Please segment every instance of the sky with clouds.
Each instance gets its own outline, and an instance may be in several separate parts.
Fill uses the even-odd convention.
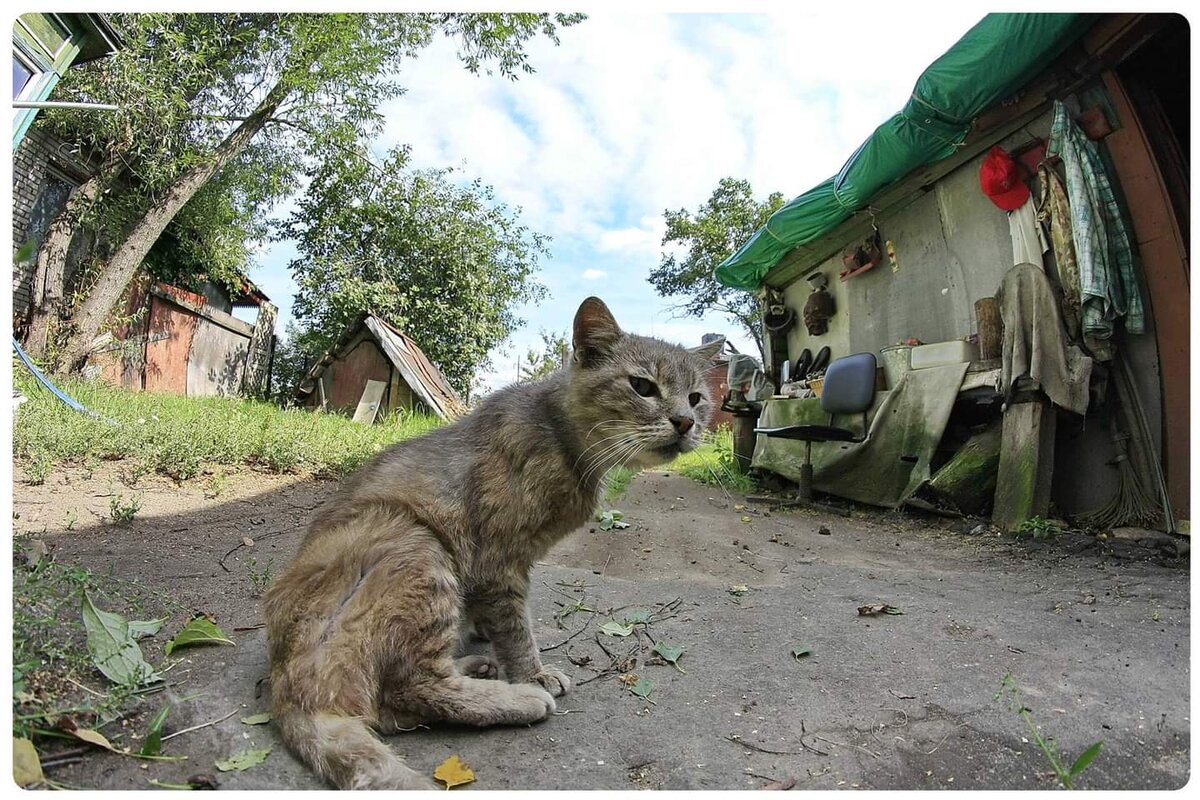
[[[550,256],[541,262],[538,278],[550,292],[541,304],[520,309],[526,325],[493,354],[493,371],[480,377],[493,389],[515,378],[517,357],[539,340],[539,330],[568,331],[577,303],[592,293],[605,299],[624,329],[696,345],[704,332],[728,333],[739,350],[755,352],[753,345],[718,313],[701,319],[676,317],[671,299],[658,297],[646,277],[661,259],[664,209],[697,208],[725,176],[748,179],[760,199],[777,190],[790,199],[832,175],[873,129],[903,106],[919,74],[983,16],[977,8],[945,6],[915,23],[910,10],[846,6],[817,13],[786,11],[732,14],[589,11],[589,20],[560,32],[561,45],[535,39],[527,48],[536,73],[514,81],[468,73],[457,60],[452,43],[440,40],[407,65],[401,76],[408,92],[382,109],[388,122],[375,150],[380,153],[396,144],[409,143],[416,168],[451,166],[463,182],[478,178],[494,187],[498,200],[521,210],[523,224],[552,237]],[[293,285],[287,267],[296,251],[284,241],[262,253],[252,276],[281,309],[280,332],[289,318]]]

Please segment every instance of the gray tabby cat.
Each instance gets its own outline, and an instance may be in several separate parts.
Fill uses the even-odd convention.
[[[479,726],[528,724],[545,719],[572,683],[560,669],[541,663],[525,605],[531,566],[560,539],[592,517],[605,472],[619,463],[639,469],[662,463],[696,447],[712,410],[704,375],[710,353],[622,332],[602,301],[588,297],[576,312],[571,364],[540,382],[509,387],[488,397],[473,413],[453,424],[388,449],[348,480],[317,514],[294,561],[269,589],[265,598],[274,720],[286,744],[319,775],[340,788],[435,788],[430,779],[408,767],[371,730],[387,736],[436,719]],[[460,622],[471,623],[490,640],[495,660],[482,655],[456,659]]]

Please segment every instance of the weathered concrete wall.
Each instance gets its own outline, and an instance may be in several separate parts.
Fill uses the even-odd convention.
[[[828,344],[835,359],[856,352],[875,351],[911,336],[927,343],[956,339],[976,332],[974,301],[994,295],[1004,274],[1013,266],[1013,251],[1007,217],[979,190],[978,173],[986,152],[938,181],[925,196],[878,222],[882,240],[892,240],[899,268],[894,274],[887,261],[843,283],[837,276],[843,268],[839,254],[804,275],[823,271],[837,308],[826,335],[809,336],[799,317],[812,288],[803,277],[784,289],[785,300],[798,314],[797,325],[788,333],[788,357],[794,361],[806,346],[813,352]],[[1102,424],[1066,419],[1058,426],[1054,499],[1062,513],[1073,513],[1101,506],[1116,490],[1117,472],[1107,464],[1113,453],[1109,433]],[[1161,402],[1157,350],[1152,333],[1128,338],[1125,347],[1155,438],[1161,431]],[[1052,114],[1048,112],[999,144],[1011,151],[1035,138],[1048,139]],[[1047,269],[1054,270],[1052,254],[1046,254]]]

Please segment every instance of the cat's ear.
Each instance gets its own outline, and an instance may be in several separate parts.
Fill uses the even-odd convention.
[[[573,344],[575,360],[583,366],[590,366],[610,351],[621,335],[621,331],[607,306],[598,297],[589,297],[583,301],[575,316],[573,326]]]
[[[722,337],[689,349],[690,352],[698,356],[705,361],[710,361],[723,352],[726,343],[726,339]]]

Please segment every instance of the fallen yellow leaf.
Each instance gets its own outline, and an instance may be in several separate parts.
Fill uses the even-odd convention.
[[[13,737],[13,777],[16,784],[22,789],[44,781],[44,776],[37,750],[29,739]]]
[[[106,737],[94,730],[79,728],[70,730],[71,735],[85,742],[96,745],[113,752],[119,752]]]
[[[446,784],[446,789],[473,782],[475,778],[474,771],[456,755],[452,755],[440,764],[434,771],[434,778]]]
[[[752,518],[748,515],[743,515],[740,520],[742,523],[746,523],[750,522]]]

